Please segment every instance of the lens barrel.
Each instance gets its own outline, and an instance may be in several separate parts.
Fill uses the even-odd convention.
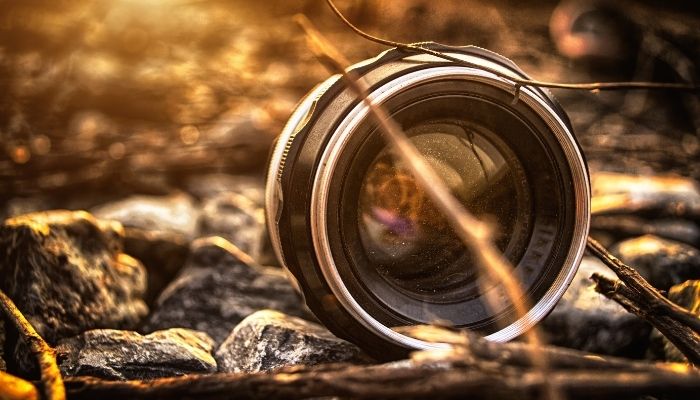
[[[354,342],[379,358],[397,358],[414,349],[441,348],[445,344],[427,342],[399,333],[397,327],[440,321],[479,332],[492,341],[506,341],[519,335],[539,321],[554,307],[573,277],[584,252],[590,217],[590,185],[586,164],[566,114],[551,95],[541,88],[517,87],[508,77],[528,78],[514,63],[499,55],[476,47],[447,47],[435,44],[424,45],[472,63],[469,67],[424,54],[410,54],[395,48],[350,68],[370,84],[369,99],[385,108],[463,206],[495,227],[495,244],[515,267],[514,272],[533,306],[525,316],[517,316],[502,284],[486,285],[480,281],[475,258],[452,231],[448,219],[439,212],[406,168],[392,153],[367,107],[337,75],[317,86],[300,102],[275,144],[269,166],[266,190],[266,218],[274,250],[316,316],[336,335]]]

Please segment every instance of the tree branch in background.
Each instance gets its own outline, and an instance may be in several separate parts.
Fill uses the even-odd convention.
[[[15,327],[19,333],[20,337],[36,358],[41,372],[41,379],[45,399],[50,400],[64,400],[66,397],[61,374],[56,362],[55,351],[48,345],[27,320],[11,299],[0,289],[0,308],[5,314],[7,318]]]

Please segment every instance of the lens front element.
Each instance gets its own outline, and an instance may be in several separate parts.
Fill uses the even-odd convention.
[[[368,169],[360,190],[358,209],[358,223],[361,241],[368,260],[389,284],[411,297],[430,302],[446,302],[464,300],[478,295],[473,284],[477,274],[474,257],[455,234],[445,217],[433,204],[405,166],[396,160],[388,149],[384,149],[375,158]],[[497,136],[481,127],[470,126],[465,121],[450,120],[424,123],[405,131],[425,159],[464,207],[478,217],[491,222],[495,229],[496,246],[516,263],[524,248],[514,248],[524,243],[523,236],[529,235],[528,221],[530,207],[522,193],[528,191],[525,181],[514,178],[524,175],[520,163],[512,152],[498,140]]]

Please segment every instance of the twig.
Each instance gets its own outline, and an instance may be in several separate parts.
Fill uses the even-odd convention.
[[[630,312],[646,320],[661,332],[688,360],[693,365],[700,366],[700,336],[686,325],[667,313],[660,312],[654,307],[649,305],[646,299],[620,281],[607,278],[599,274],[593,274],[591,279],[596,282],[596,291],[617,302]]]
[[[0,400],[37,400],[39,397],[38,393],[34,385],[22,379],[6,373],[0,370]]]
[[[491,237],[492,231],[490,226],[473,215],[457,200],[414,145],[410,141],[397,123],[389,115],[383,107],[374,103],[369,97],[369,88],[366,82],[353,71],[345,68],[349,63],[312,25],[304,15],[298,15],[296,21],[306,33],[309,45],[317,59],[330,71],[341,75],[346,83],[367,106],[370,113],[378,123],[384,136],[391,145],[394,153],[406,166],[419,185],[448,220],[452,228],[462,241],[477,257],[480,270],[488,281],[502,283],[519,319],[524,317],[530,309],[528,299],[517,280],[512,273],[513,269],[512,265],[494,245]],[[524,334],[531,345],[533,364],[538,366],[543,375],[548,375],[547,358],[539,353],[538,349],[543,343],[538,330],[535,326]],[[555,387],[550,387],[547,394],[550,399],[559,398]]]
[[[360,29],[345,17],[332,0],[326,0],[326,2],[338,18],[348,27],[360,36],[370,41],[386,46],[399,48],[406,51],[428,54],[464,66],[485,70],[499,77],[508,79],[516,84],[516,88],[520,86],[526,86],[578,90],[594,91],[617,90],[634,90],[638,89],[651,90],[674,90],[696,92],[700,91],[700,85],[677,83],[649,82],[604,82],[582,83],[562,83],[541,81],[528,79],[516,78],[493,69],[487,68],[435,50],[423,47],[419,44],[410,44],[389,40],[372,35]]]
[[[47,400],[65,400],[65,390],[60,372],[56,362],[55,352],[34,329],[14,303],[4,292],[0,290],[0,307],[7,317],[14,325],[24,342],[37,359],[40,369],[44,395]]]
[[[653,312],[668,315],[686,325],[696,333],[700,335],[700,319],[694,314],[664,297],[657,289],[652,286],[635,270],[621,261],[613,255],[599,243],[595,240],[589,237],[587,244],[588,250],[598,258],[606,265],[630,288],[639,294],[640,298],[643,298]]]
[[[597,283],[596,290],[615,301],[631,312],[646,320],[661,332],[693,365],[700,366],[700,318],[667,299],[657,290],[648,283],[641,275],[608,252],[600,243],[589,237],[587,245],[589,250],[612,270],[617,274],[621,281],[611,280],[595,273],[591,278]]]

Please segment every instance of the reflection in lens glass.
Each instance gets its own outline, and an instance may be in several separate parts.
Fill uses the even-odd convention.
[[[474,280],[476,271],[472,256],[452,230],[448,222],[420,188],[408,170],[385,148],[374,160],[369,167],[360,191],[358,213],[360,237],[368,260],[385,280],[396,288],[413,297],[429,301],[446,302],[463,300],[466,295],[464,289],[466,283]],[[524,249],[518,249],[527,233],[524,220],[528,218],[526,186],[520,163],[511,151],[500,144],[495,136],[479,127],[467,126],[458,121],[422,124],[406,131],[415,146],[456,197],[467,209],[478,217],[491,221],[496,229],[495,245],[510,258]]]

